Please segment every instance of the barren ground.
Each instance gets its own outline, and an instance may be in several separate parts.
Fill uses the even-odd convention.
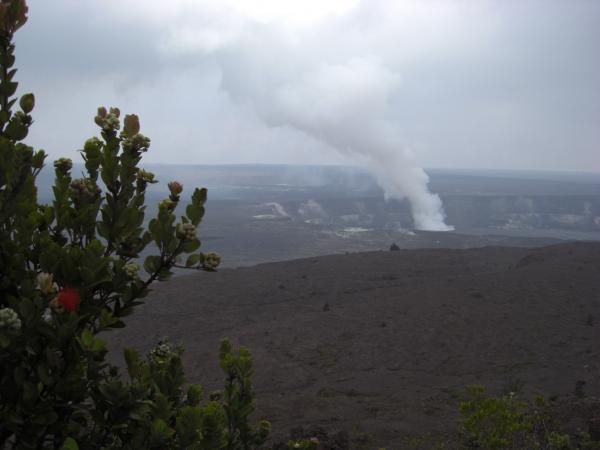
[[[573,243],[534,249],[490,247],[463,250],[429,249],[335,255],[182,276],[156,286],[148,300],[129,321],[126,329],[112,332],[110,339],[114,359],[120,359],[120,349],[125,346],[148,350],[163,335],[184,344],[189,381],[199,382],[210,392],[223,384],[217,354],[219,339],[228,336],[234,343],[249,347],[255,357],[256,416],[271,419],[276,438],[285,438],[292,427],[319,423],[329,431],[346,430],[358,448],[407,449],[409,437],[428,434],[440,437],[457,430],[457,395],[467,384],[484,384],[493,394],[518,390],[524,395],[572,396],[577,380],[584,380],[586,393],[600,393],[600,243]]]

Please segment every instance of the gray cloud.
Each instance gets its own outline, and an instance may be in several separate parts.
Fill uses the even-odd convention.
[[[271,127],[263,123],[265,99],[273,93],[269,89],[285,80],[292,81],[322,65],[346,64],[358,58],[376,58],[399,80],[388,93],[382,119],[393,127],[399,142],[413,153],[416,162],[427,167],[486,167],[497,168],[599,171],[600,113],[600,3],[592,0],[564,1],[559,0],[410,2],[377,1],[363,1],[350,13],[329,18],[304,29],[288,30],[275,23],[258,23],[223,10],[183,2],[180,11],[160,22],[125,1],[120,12],[115,3],[86,0],[30,0],[31,22],[18,35],[18,67],[23,91],[34,91],[39,99],[31,141],[57,157],[76,149],[95,130],[90,120],[98,104],[115,104],[140,114],[145,132],[154,139],[148,160],[163,162],[345,162],[327,143],[288,127]],[[236,95],[234,86],[251,85],[256,96]],[[253,70],[230,71],[227,67]]]

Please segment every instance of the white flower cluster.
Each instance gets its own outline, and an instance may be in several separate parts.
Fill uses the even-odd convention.
[[[204,256],[201,265],[202,263],[202,268],[209,271],[213,271],[220,265],[221,259],[219,255],[213,252],[211,252],[204,254]]]
[[[165,342],[158,344],[154,350],[153,348],[153,353],[161,357],[165,357],[169,356],[172,350],[170,344],[168,343],[163,343]]]
[[[150,356],[163,359],[169,357],[173,351],[173,347],[170,342],[164,340],[160,340],[156,346],[150,352]]]
[[[155,174],[151,172],[147,171],[143,169],[139,169],[137,173],[137,179],[146,183],[151,183],[153,184],[157,182],[155,179]]]
[[[117,108],[111,108],[108,112],[105,107],[100,107],[95,118],[94,119],[96,124],[104,130],[102,131],[117,131],[120,127],[120,123],[119,119],[120,115],[120,110]]]
[[[3,328],[13,330],[20,330],[22,324],[16,312],[11,308],[2,308],[0,311],[0,328]]]
[[[189,223],[181,223],[177,225],[177,235],[180,239],[187,240],[192,240],[196,238],[196,228],[193,224]]]
[[[133,136],[124,138],[121,143],[124,150],[127,151],[134,151],[138,152],[143,151],[147,151],[150,145],[150,139],[140,133]]]
[[[80,178],[72,181],[69,186],[71,198],[76,202],[82,203],[83,202],[90,202],[94,200],[99,197],[100,191],[93,180],[89,178]]]
[[[149,357],[153,362],[158,363],[163,363],[170,359],[176,352],[176,350],[173,345],[169,342],[165,340],[161,340],[149,353]]]
[[[124,268],[125,272],[130,279],[134,279],[138,276],[139,267],[137,264],[133,263],[129,263],[124,266]]]

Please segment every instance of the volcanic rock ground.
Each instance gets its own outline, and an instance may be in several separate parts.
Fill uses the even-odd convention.
[[[256,417],[271,419],[276,438],[284,439],[291,427],[318,424],[331,431],[347,430],[357,448],[408,448],[408,437],[420,435],[443,436],[458,429],[457,394],[470,384],[483,384],[494,394],[517,390],[526,396],[535,393],[563,397],[572,396],[577,381],[585,381],[585,393],[598,395],[600,388],[600,243],[569,243],[534,249],[490,247],[462,250],[428,249],[362,253],[311,258],[179,277],[157,285],[148,300],[129,320],[126,328],[110,333],[110,344],[116,361],[123,346],[149,350],[159,337],[166,336],[185,345],[185,362],[190,381],[201,383],[208,392],[223,385],[216,352],[222,336],[250,348],[255,358]]]

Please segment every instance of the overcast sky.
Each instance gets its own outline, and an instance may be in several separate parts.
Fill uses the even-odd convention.
[[[75,152],[96,130],[92,121],[97,105],[115,106],[140,115],[143,132],[153,140],[146,161],[172,163],[344,163],[360,161],[370,142],[365,139],[356,151],[348,151],[355,141],[384,129],[401,151],[423,167],[567,170],[600,172],[600,0],[314,0],[101,0],[29,0],[30,22],[17,35],[17,64],[21,92],[34,91],[37,101],[30,143],[47,151],[52,159],[62,156],[78,157]]]

